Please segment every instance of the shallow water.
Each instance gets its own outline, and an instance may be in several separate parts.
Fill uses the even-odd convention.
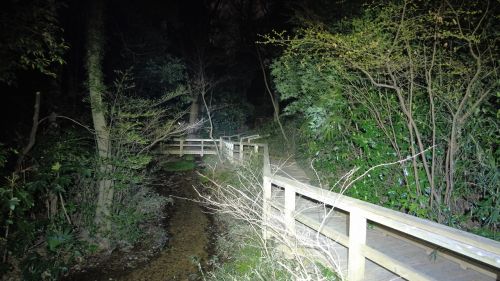
[[[148,250],[143,248],[139,250],[133,249],[127,253],[119,252],[113,253],[109,259],[100,263],[97,267],[74,273],[63,280],[98,281],[111,280],[128,281],[189,280],[200,280],[200,266],[204,268],[210,256],[213,233],[211,220],[209,215],[203,212],[203,207],[191,199],[197,199],[197,194],[192,186],[197,184],[198,176],[191,171],[165,175],[165,184],[156,188],[158,193],[166,197],[174,195],[174,205],[165,211],[168,240],[166,247],[150,259],[142,253]],[[128,260],[140,260],[135,263],[140,265],[132,269],[126,264]],[[148,260],[143,262],[141,260]]]
[[[207,216],[203,211],[199,204],[190,200],[175,198],[175,209],[169,220],[170,227],[169,228],[170,239],[168,247],[159,254],[160,255],[144,266],[131,272],[128,274],[117,279],[122,281],[149,280],[153,281],[160,280],[197,280],[199,275],[199,269],[196,262],[201,261],[201,267],[208,258],[209,234],[207,230],[209,226],[210,222]],[[193,189],[191,181],[181,183],[178,187],[178,191],[177,196],[192,199],[196,198],[196,193]]]

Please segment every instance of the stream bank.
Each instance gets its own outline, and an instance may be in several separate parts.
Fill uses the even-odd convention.
[[[198,280],[200,276],[199,266],[204,267],[210,255],[210,236],[214,232],[210,229],[211,221],[207,214],[203,212],[202,207],[194,201],[188,199],[196,199],[197,195],[193,187],[197,180],[197,176],[192,172],[183,172],[170,175],[173,184],[158,191],[165,196],[173,195],[187,199],[174,198],[174,211],[170,214],[168,231],[170,239],[167,247],[155,258],[147,264],[126,274],[116,280],[131,281],[149,280],[153,281],[166,280]]]
[[[211,217],[203,211],[203,207],[196,202],[197,194],[193,187],[198,184],[199,178],[194,171],[185,171],[183,172],[163,172],[159,175],[158,184],[155,188],[159,195],[172,198],[174,203],[164,210],[164,226],[155,226],[165,228],[168,234],[166,245],[160,252],[150,249],[146,249],[140,244],[127,252],[117,251],[111,254],[108,259],[100,261],[95,267],[82,270],[71,275],[63,280],[100,281],[109,280],[134,281],[146,280],[150,281],[169,280],[201,280],[200,268],[206,269],[207,262],[213,254],[213,239],[215,232]]]

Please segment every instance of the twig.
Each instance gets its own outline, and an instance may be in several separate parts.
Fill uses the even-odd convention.
[[[20,169],[21,166],[25,156],[27,155],[34,145],[36,140],[36,136],[39,122],[38,123],[40,108],[40,92],[36,92],[35,96],[35,100],[33,118],[33,122],[30,134],[29,141],[25,148],[22,151],[17,161],[16,167],[16,171]]]
[[[92,134],[96,134],[94,133],[96,132],[89,127],[83,124],[76,120],[66,116],[60,115],[50,115],[43,118],[38,121],[38,125],[42,123],[43,121],[53,119],[59,118],[68,120],[82,127],[88,131]]]
[[[364,173],[354,179],[353,181],[349,182],[345,188],[346,189],[350,187],[354,183],[365,176],[367,174],[373,170],[380,167],[388,166],[405,162],[419,156],[419,155],[423,154],[428,150],[434,147],[432,146],[414,155],[408,157],[404,159],[393,162],[388,163],[384,163],[377,165],[374,166],[365,171]]]
[[[72,225],[71,219],[70,218],[65,207],[64,201],[62,196],[60,192],[58,192],[61,203],[62,208],[66,218],[69,224]]]

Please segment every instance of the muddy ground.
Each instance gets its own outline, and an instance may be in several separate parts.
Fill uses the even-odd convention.
[[[99,281],[104,280],[138,281],[145,280],[151,281],[166,280],[201,280],[200,267],[205,269],[213,248],[213,239],[215,231],[210,217],[196,201],[197,195],[192,185],[197,185],[199,178],[192,170],[187,172],[165,173],[161,175],[160,183],[156,189],[159,194],[166,197],[173,197],[175,204],[166,208],[165,213],[164,225],[156,226],[150,226],[147,231],[158,231],[166,227],[167,237],[166,244],[161,251],[153,250],[156,246],[151,243],[142,243],[126,252],[122,251],[116,251],[107,258],[96,262],[92,268],[83,269],[73,273],[63,280]],[[161,243],[161,238],[156,237],[154,244]]]

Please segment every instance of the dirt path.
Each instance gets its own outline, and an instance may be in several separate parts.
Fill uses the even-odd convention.
[[[117,279],[124,281],[132,281],[149,280],[153,281],[162,280],[199,280],[199,271],[197,265],[197,260],[203,264],[208,258],[207,250],[209,243],[209,233],[207,232],[210,222],[207,216],[198,204],[190,200],[181,199],[175,198],[175,209],[170,218],[169,227],[170,240],[167,249],[163,250],[158,256],[146,265],[141,268],[137,269]],[[178,191],[174,195],[187,198],[196,198],[196,194],[192,187],[193,183],[191,180],[184,181],[173,179],[173,182],[182,183],[176,187]],[[174,178],[183,175],[173,175]],[[189,178],[193,178],[192,174]]]

